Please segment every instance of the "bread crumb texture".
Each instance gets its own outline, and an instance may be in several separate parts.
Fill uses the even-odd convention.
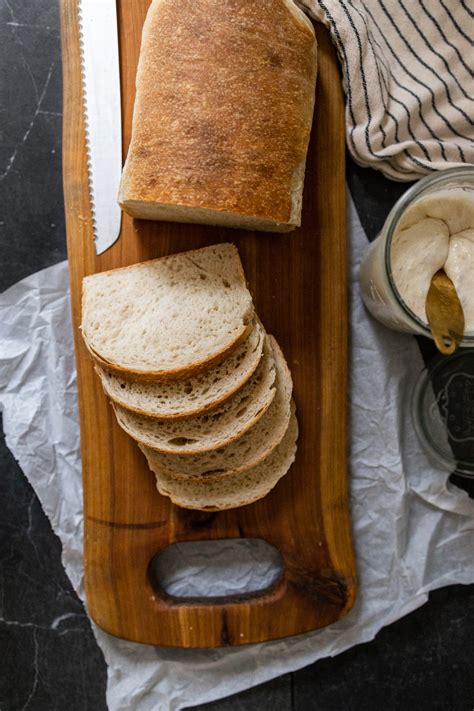
[[[246,286],[240,258],[234,244],[220,244],[86,277],[83,282],[83,335],[91,351],[110,364],[134,371],[178,371],[207,360],[230,348],[242,338],[253,318],[253,306],[251,297]]]

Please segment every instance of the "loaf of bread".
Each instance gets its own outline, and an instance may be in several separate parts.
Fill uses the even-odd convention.
[[[144,25],[140,58],[137,74],[132,136],[120,186],[119,203],[125,211],[136,218],[222,225],[229,227],[285,232],[300,224],[305,164],[313,115],[317,60],[315,34],[312,24],[292,0],[153,0]]]
[[[223,360],[248,336],[253,326],[254,310],[237,249],[234,245],[224,243],[85,277],[83,281],[82,316],[82,335],[91,354],[99,365],[125,378],[152,381],[190,377]]]
[[[267,334],[255,311],[236,248],[229,244],[219,244],[85,277],[83,284],[82,330],[85,343],[95,362],[95,369],[111,402],[119,426],[137,442],[156,478],[158,491],[183,508],[218,511],[245,505],[265,496],[288,471],[295,457],[298,428],[292,396],[293,383],[285,358],[276,340]]]

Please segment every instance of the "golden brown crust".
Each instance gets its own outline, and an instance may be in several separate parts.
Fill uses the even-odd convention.
[[[131,143],[122,180],[119,202],[137,201],[194,207],[256,217],[282,223],[298,224],[300,191],[312,120],[316,71],[316,40],[311,24],[294,5],[291,10],[287,0],[154,0],[144,25],[141,57],[137,74],[137,90]]]

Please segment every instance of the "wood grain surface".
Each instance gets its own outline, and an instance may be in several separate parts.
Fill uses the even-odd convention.
[[[86,161],[76,0],[61,0],[64,91],[63,164],[67,233],[78,378],[84,492],[85,576],[88,611],[97,624],[113,635],[143,643],[188,647],[209,647],[251,643],[298,634],[330,624],[345,615],[353,605],[356,588],[347,488],[347,298],[343,99],[335,54],[326,29],[316,26],[319,45],[319,68],[315,117],[306,173],[302,228],[285,235],[254,233],[202,226],[135,221],[124,215],[120,241],[98,258],[94,251]],[[247,507],[218,513],[204,513],[182,510],[157,493],[153,476],[136,444],[118,427],[79,334],[81,280],[84,275],[230,239],[238,246],[256,308],[267,330],[278,339],[291,367],[300,429],[297,458],[291,470],[266,498]],[[172,599],[152,583],[149,574],[149,563],[155,554],[173,542],[244,537],[264,539],[281,551],[285,572],[269,590],[243,598],[203,600]],[[141,30],[149,0],[118,0],[120,42],[124,156],[130,137],[136,67],[139,53]]]

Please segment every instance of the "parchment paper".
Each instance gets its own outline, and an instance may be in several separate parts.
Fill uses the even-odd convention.
[[[349,202],[351,285],[351,439],[350,446],[352,519],[358,566],[359,590],[356,606],[344,620],[324,630],[285,640],[233,649],[199,651],[149,647],[121,641],[92,626],[108,665],[108,704],[111,711],[165,711],[195,705],[234,693],[372,639],[380,629],[425,603],[428,591],[451,583],[474,583],[474,502],[462,491],[447,484],[447,473],[435,469],[423,454],[413,432],[410,417],[410,399],[416,378],[424,365],[413,337],[390,332],[369,318],[361,304],[357,281],[358,265],[367,243],[354,208]],[[61,263],[21,281],[0,296],[0,397],[7,443],[38,495],[56,533],[63,543],[63,564],[79,596],[83,598],[81,470],[75,372],[69,305],[67,263]],[[204,572],[206,560],[190,561],[187,575],[182,575],[186,552],[180,551],[181,566],[171,566],[167,583],[175,592],[187,585],[214,585]],[[242,591],[254,581],[249,563],[235,558],[229,576]],[[261,561],[265,575],[272,576],[274,561]],[[253,559],[259,559],[259,550],[254,550]]]

